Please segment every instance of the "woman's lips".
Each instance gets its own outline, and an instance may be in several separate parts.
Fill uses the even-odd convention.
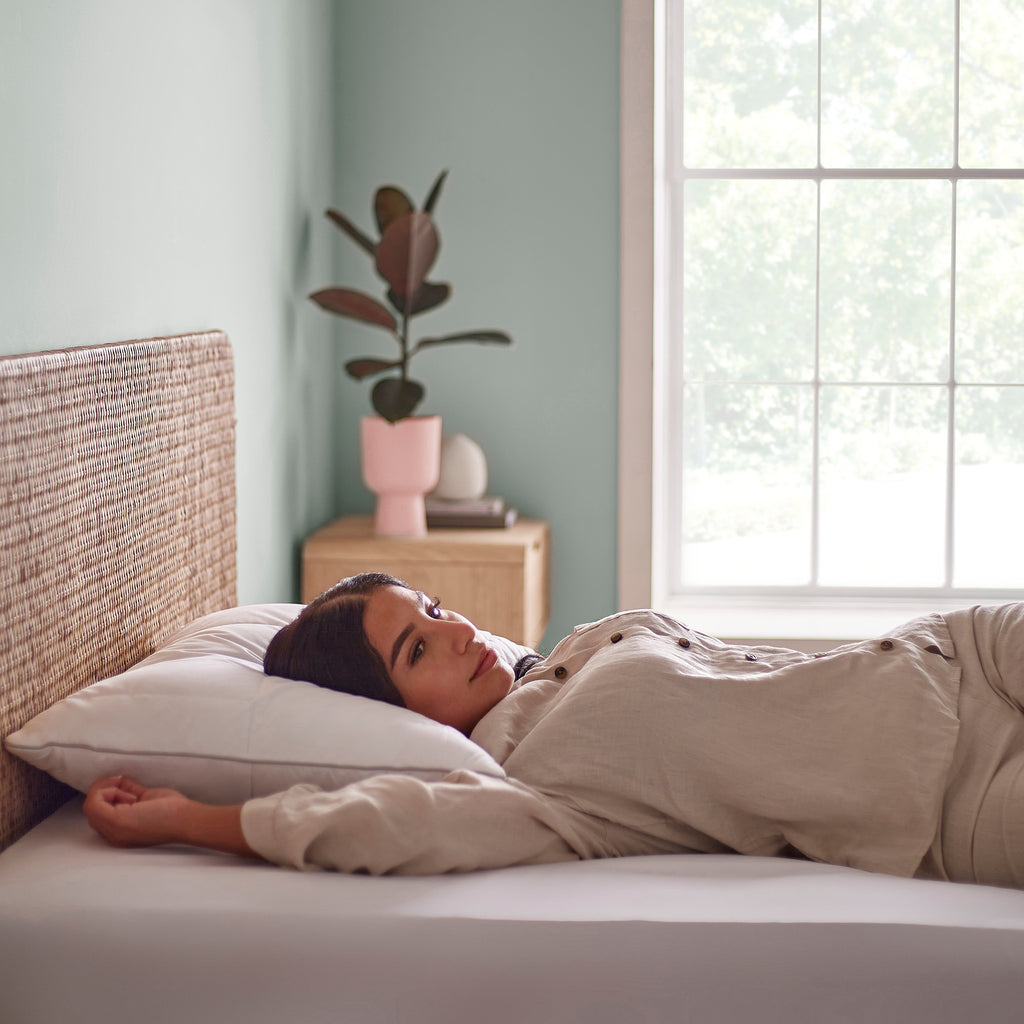
[[[482,652],[481,658],[471,679],[473,681],[491,668],[497,662],[497,655],[496,651],[485,646]]]

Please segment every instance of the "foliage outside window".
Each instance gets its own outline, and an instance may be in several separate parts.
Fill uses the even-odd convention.
[[[666,66],[667,327],[670,346],[665,402],[672,425],[666,467],[672,590],[1008,596],[1024,589],[1024,89],[1018,54],[1024,35],[1023,0],[669,0]]]

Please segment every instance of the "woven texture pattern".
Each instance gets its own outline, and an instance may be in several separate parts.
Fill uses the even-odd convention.
[[[151,652],[165,636],[200,615],[236,604],[235,433],[232,356],[227,336],[210,333],[0,358],[0,734],[6,736],[48,706],[92,682],[125,669]],[[0,752],[0,850],[66,800],[69,790],[4,751]]]

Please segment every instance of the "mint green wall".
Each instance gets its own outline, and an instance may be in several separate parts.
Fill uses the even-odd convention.
[[[430,333],[478,326],[506,328],[516,340],[512,349],[470,347],[441,349],[418,356],[414,369],[429,391],[422,411],[442,414],[447,432],[465,432],[480,442],[489,456],[492,490],[508,497],[524,514],[548,519],[553,529],[553,606],[547,646],[578,623],[608,614],[616,608],[618,258],[619,1],[613,0],[338,0],[335,26],[336,182],[333,202],[370,232],[372,193],[383,182],[399,184],[420,204],[439,170],[451,171],[436,213],[443,247],[433,278],[452,282],[452,301],[418,321]],[[342,510],[368,511],[372,503],[358,476],[358,418],[369,411],[368,387],[340,378]],[[328,232],[338,265],[336,282],[380,290],[367,259],[324,219],[313,226],[318,239]],[[388,335],[368,327],[332,320],[344,356],[390,353]]]
[[[0,0],[0,353],[107,342],[215,327],[228,331],[234,346],[237,384],[240,601],[244,603],[293,597],[298,538],[334,513],[333,350],[326,327],[302,298],[330,256],[327,241],[310,227],[310,214],[323,208],[332,190],[331,4],[325,0]]]
[[[552,641],[581,622],[615,610],[619,0],[62,0],[0,0],[0,352],[11,353],[219,327],[233,338],[237,377],[240,600],[247,602],[295,598],[298,544],[306,531],[336,514],[371,509],[358,472],[358,418],[369,409],[367,389],[342,376],[336,365],[350,354],[385,350],[387,336],[328,317],[304,299],[309,290],[335,281],[377,288],[362,256],[321,217],[326,205],[340,206],[369,229],[371,193],[385,180],[405,186],[419,202],[440,168],[451,170],[437,213],[444,243],[435,276],[454,285],[454,299],[420,321],[430,331],[494,325],[514,334],[513,349],[467,347],[424,354],[416,368],[429,390],[425,408],[482,443],[491,461],[491,486],[529,515],[549,519],[554,534]]]

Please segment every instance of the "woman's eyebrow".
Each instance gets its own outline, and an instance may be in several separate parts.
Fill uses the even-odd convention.
[[[390,668],[393,672],[397,658],[402,646],[407,638],[413,630],[413,625],[409,623],[401,632],[394,643],[391,654]]]
[[[401,632],[397,638],[392,648],[390,664],[390,669],[393,670],[402,646],[414,628],[413,624],[408,624]],[[421,605],[428,601],[426,595],[421,591],[417,591],[416,594]]]

